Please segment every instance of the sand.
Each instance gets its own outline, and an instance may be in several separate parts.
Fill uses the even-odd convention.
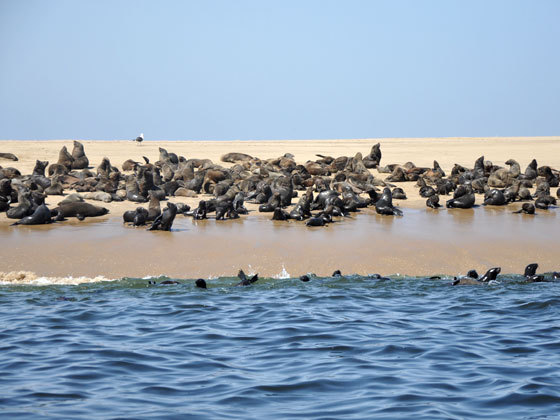
[[[559,251],[557,210],[541,211],[534,217],[510,214],[521,205],[517,203],[500,208],[479,208],[468,210],[428,210],[413,183],[397,183],[407,192],[408,200],[395,200],[405,213],[403,218],[381,217],[369,209],[325,228],[307,228],[299,222],[270,222],[270,214],[259,214],[254,205],[248,205],[250,213],[239,220],[218,222],[212,219],[198,222],[179,216],[172,232],[148,232],[122,226],[121,213],[138,205],[130,202],[108,203],[92,202],[110,208],[110,214],[86,222],[72,221],[48,226],[10,227],[11,220],[0,214],[0,271],[32,271],[41,276],[104,276],[108,278],[165,274],[181,278],[208,277],[234,274],[241,267],[269,276],[278,275],[285,270],[291,275],[313,272],[326,275],[338,268],[344,272],[424,275],[436,273],[457,274],[473,267],[482,272],[488,266],[501,265],[504,272],[521,272],[525,263],[538,261],[543,271],[558,270]],[[382,164],[413,162],[419,166],[431,166],[435,158],[446,172],[456,163],[472,168],[475,159],[482,155],[499,166],[512,157],[519,162],[523,171],[532,158],[556,168],[560,168],[560,137],[535,138],[364,139],[352,140],[260,141],[146,141],[140,144],[129,141],[82,141],[91,166],[96,167],[104,156],[119,168],[126,159],[142,160],[142,155],[157,161],[159,146],[188,158],[208,158],[218,163],[221,155],[228,152],[243,152],[262,158],[275,158],[289,151],[299,164],[312,159],[318,154],[333,156],[367,154],[374,143],[381,142]],[[71,152],[72,140],[30,141],[7,141],[0,141],[0,152],[13,152],[20,160],[16,162],[0,159],[0,166],[17,168],[24,174],[30,173],[37,159],[57,162],[59,149],[65,144]],[[177,197],[170,200],[196,205],[203,195],[196,198]],[[64,197],[49,196],[46,204],[53,206]],[[373,169],[374,176],[387,177]]]

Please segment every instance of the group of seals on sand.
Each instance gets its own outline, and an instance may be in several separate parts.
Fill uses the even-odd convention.
[[[518,162],[513,159],[506,161],[507,168],[497,166],[486,160],[481,156],[474,163],[474,168],[471,169],[455,164],[448,177],[435,160],[432,168],[420,168],[409,162],[403,166],[397,165],[390,165],[382,170],[393,171],[387,179],[396,182],[416,181],[420,196],[427,198],[426,207],[439,208],[439,195],[447,195],[453,192],[453,197],[446,201],[446,208],[459,208],[466,209],[475,206],[475,194],[484,194],[483,205],[500,206],[517,201],[527,201],[534,200],[534,203],[525,203],[517,213],[534,214],[536,208],[546,210],[551,205],[556,205],[557,199],[549,194],[552,187],[558,187],[560,174],[557,170],[547,166],[538,167],[537,163],[534,158],[523,173]],[[534,196],[530,192],[529,188],[537,187]],[[556,194],[560,199],[560,188]]]
[[[79,141],[74,141],[74,147],[71,155],[65,146],[60,150],[58,162],[49,166],[49,162],[37,160],[33,172],[29,175],[22,175],[16,168],[0,168],[0,212],[6,212],[7,217],[13,219],[20,219],[12,225],[32,225],[52,223],[54,221],[62,221],[69,217],[75,217],[82,220],[88,217],[100,216],[108,213],[108,209],[85,202],[83,198],[76,194],[70,194],[52,210],[45,205],[45,198],[49,195],[63,195],[64,189],[71,187],[73,182],[81,176],[85,177],[84,171],[88,171],[89,160],[85,154],[83,145]],[[45,173],[48,167],[48,177]]]
[[[413,163],[381,165],[381,144],[375,144],[367,156],[358,153],[352,157],[316,155],[318,159],[298,164],[290,153],[271,159],[261,159],[242,153],[227,153],[220,158],[233,166],[225,167],[208,159],[186,158],[159,147],[159,158],[152,163],[146,156],[142,162],[129,159],[122,163],[122,172],[105,157],[93,172],[82,144],[74,140],[72,154],[63,146],[56,163],[37,160],[32,175],[23,175],[15,168],[0,168],[0,211],[6,211],[9,217],[19,219],[30,216],[43,204],[46,195],[63,195],[67,189],[82,194],[82,198],[106,202],[127,201],[138,204],[150,203],[148,209],[141,206],[123,213],[123,221],[134,226],[150,225],[150,230],[170,230],[176,215],[181,214],[197,220],[207,219],[214,212],[216,220],[235,219],[248,212],[245,202],[259,205],[258,212],[271,213],[273,220],[282,221],[289,220],[302,221],[308,226],[326,226],[338,217],[344,217],[367,207],[373,207],[377,214],[384,216],[402,216],[402,211],[393,205],[393,199],[407,199],[404,191],[392,183],[415,182],[428,207],[439,208],[439,196],[454,195],[445,202],[446,207],[466,209],[476,205],[475,194],[484,194],[483,205],[499,206],[515,201],[526,201],[518,212],[534,215],[535,208],[546,209],[557,202],[550,189],[559,186],[559,171],[548,166],[538,166],[534,159],[523,173],[514,159],[507,160],[508,169],[499,167],[481,157],[476,160],[472,169],[456,164],[447,176],[436,160],[431,167],[418,167]],[[89,208],[85,204],[60,205],[52,217],[92,217],[106,213],[102,207]],[[213,197],[201,199],[194,209],[183,203],[169,205],[162,213],[159,202],[170,197],[194,197],[204,193]],[[369,171],[375,167],[379,173],[390,173],[385,180],[378,179]],[[39,215],[31,220],[44,221]],[[537,187],[533,195],[528,189]]]

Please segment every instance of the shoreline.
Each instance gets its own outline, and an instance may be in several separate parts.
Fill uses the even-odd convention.
[[[226,276],[250,265],[263,276],[275,276],[284,269],[292,275],[315,271],[320,275],[329,275],[338,268],[344,273],[406,273],[412,275],[461,274],[472,268],[483,271],[490,266],[502,266],[503,272],[519,273],[524,263],[539,262],[539,272],[558,271],[559,244],[554,240],[560,236],[557,208],[538,210],[535,216],[510,214],[521,207],[522,202],[496,207],[490,206],[471,209],[428,209],[414,182],[396,182],[396,186],[404,188],[408,200],[394,200],[394,204],[403,210],[404,217],[380,216],[370,207],[325,227],[307,228],[302,221],[272,222],[272,213],[258,213],[256,204],[246,204],[249,213],[236,220],[216,221],[213,214],[209,220],[197,221],[178,215],[172,232],[148,232],[122,225],[122,214],[140,205],[128,201],[107,203],[90,200],[86,201],[110,209],[110,214],[80,222],[76,219],[50,225],[9,227],[15,220],[0,212],[0,246],[2,250],[3,272],[31,271],[40,276],[58,277],[75,276],[119,278],[124,276],[141,277],[163,274],[180,278],[186,273],[197,277]],[[470,167],[481,154],[502,167],[508,158],[515,158],[523,168],[535,157],[540,163],[560,168],[560,137],[541,138],[428,140],[424,139],[384,141],[379,139],[239,142],[184,142],[176,141],[135,143],[131,141],[83,141],[93,171],[105,155],[120,169],[125,159],[141,160],[143,155],[157,161],[159,146],[186,157],[208,158],[227,168],[233,164],[220,162],[220,156],[231,151],[244,152],[265,159],[293,153],[298,163],[315,158],[316,153],[334,156],[368,153],[372,145],[379,140],[383,154],[381,165],[411,161],[420,166],[431,166],[435,158],[447,173],[455,162]],[[33,148],[25,141],[0,142],[0,152],[12,152],[20,159],[16,162],[0,159],[0,166],[19,168],[23,174],[30,174],[37,158],[56,163],[61,146],[72,146],[68,141],[33,141]],[[192,207],[209,196],[201,194],[193,198],[173,197],[168,201],[186,203]],[[64,196],[48,196],[47,205],[52,208]],[[383,179],[388,175],[369,170],[375,177]],[[477,204],[481,204],[481,195],[476,195]]]

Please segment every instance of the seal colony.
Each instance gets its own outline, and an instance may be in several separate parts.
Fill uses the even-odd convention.
[[[529,215],[535,214],[535,209],[546,210],[555,205],[560,194],[558,170],[550,166],[539,166],[534,158],[524,171],[514,159],[507,160],[507,168],[495,165],[482,156],[475,160],[472,168],[455,164],[447,175],[435,159],[431,167],[420,167],[411,162],[382,164],[381,143],[374,144],[366,155],[342,156],[335,157],[317,153],[316,159],[300,162],[290,153],[271,159],[261,159],[245,153],[231,152],[222,155],[220,165],[209,159],[187,158],[160,147],[158,159],[145,156],[140,160],[127,159],[117,169],[106,156],[93,170],[81,142],[74,141],[72,153],[63,145],[56,163],[38,160],[31,174],[23,174],[14,166],[0,167],[0,210],[9,218],[18,220],[15,224],[43,224],[75,217],[81,219],[108,214],[109,209],[85,201],[101,201],[105,203],[120,201],[135,203],[136,208],[123,213],[123,221],[132,226],[147,226],[149,230],[171,230],[176,215],[188,216],[199,221],[213,216],[217,220],[235,219],[252,211],[245,204],[258,206],[258,213],[269,213],[272,220],[301,222],[311,227],[327,225],[369,207],[381,216],[407,216],[392,200],[407,200],[406,192],[397,185],[412,184],[426,200],[426,208],[435,209],[441,208],[440,195],[447,208],[467,209],[478,206],[502,206],[523,200],[520,212]],[[160,201],[195,197],[204,196],[192,207],[185,203],[170,203],[162,212]],[[45,197],[68,195],[50,210],[50,218],[45,210]],[[33,216],[39,208],[41,213]]]

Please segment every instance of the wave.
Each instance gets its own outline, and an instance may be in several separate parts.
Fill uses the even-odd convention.
[[[27,271],[12,271],[8,272],[0,272],[0,284],[5,285],[75,285],[87,283],[94,283],[111,281],[115,279],[109,279],[103,276],[97,276],[93,277],[81,276],[76,277],[70,276],[62,277],[40,276],[33,272]]]

